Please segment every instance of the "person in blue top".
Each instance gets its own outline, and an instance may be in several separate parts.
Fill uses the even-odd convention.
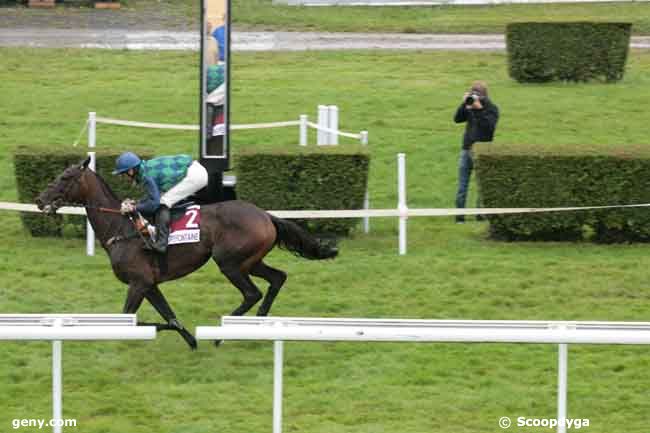
[[[212,33],[212,35],[216,42],[218,46],[218,60],[223,63],[225,59],[225,25],[223,24],[216,27]]]
[[[155,215],[156,229],[156,238],[152,248],[157,252],[162,254],[166,252],[169,233],[170,209],[178,202],[205,187],[208,183],[208,172],[198,161],[194,161],[191,156],[182,154],[170,156],[163,156],[148,160],[141,160],[134,152],[124,152],[117,159],[113,175],[124,175],[145,188],[147,195],[137,203],[129,199],[122,201],[121,211],[124,215],[135,211],[149,215]]]

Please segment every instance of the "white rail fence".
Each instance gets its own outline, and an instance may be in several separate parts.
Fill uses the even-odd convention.
[[[197,340],[266,340],[274,343],[273,433],[282,432],[284,341],[324,341],[428,343],[511,343],[558,344],[557,415],[557,433],[566,433],[568,382],[568,344],[646,345],[650,345],[650,322],[526,321],[419,320],[271,317],[227,317],[222,318],[221,326],[200,326],[196,328]],[[52,341],[52,421],[63,421],[62,398],[62,340],[148,340],[156,338],[156,328],[151,326],[137,326],[136,316],[123,314],[0,314],[0,340],[39,340]],[[53,433],[62,433],[62,423],[52,423]]]
[[[230,125],[230,129],[237,130],[278,128],[282,127],[299,126],[299,144],[307,147],[308,139],[308,128],[313,128],[317,130],[317,145],[337,145],[339,136],[359,140],[362,145],[368,145],[368,132],[364,130],[357,134],[339,130],[339,108],[334,105],[318,105],[318,123],[309,122],[307,114],[300,115],[298,120],[266,123]],[[89,112],[85,127],[88,127],[88,155],[91,159],[90,168],[96,170],[96,154],[93,149],[96,147],[97,129],[98,124],[155,129],[187,130],[198,131],[200,125],[165,124],[161,123],[140,122],[102,117],[98,117],[95,112]],[[87,255],[94,256],[95,238],[93,230],[89,222],[87,222]],[[364,201],[364,207],[369,208],[369,196],[366,190]],[[369,220],[364,218],[364,231],[369,232]]]
[[[575,207],[532,208],[409,208],[407,204],[406,155],[402,153],[397,155],[398,179],[397,185],[398,199],[397,207],[392,209],[368,209],[367,193],[364,209],[348,210],[272,210],[268,212],[280,218],[291,219],[362,218],[366,219],[382,217],[387,218],[398,218],[398,255],[405,255],[407,251],[407,220],[412,217],[445,217],[461,215],[495,215],[533,213],[558,212],[585,210],[650,207],[650,204],[639,204],[600,206]],[[0,202],[0,210],[10,210],[26,212],[40,212],[34,204],[24,204]],[[93,256],[95,244],[93,230],[88,222],[87,227],[87,255]],[[85,215],[85,210],[81,208],[69,207],[62,207],[57,212],[62,214]],[[366,222],[364,229],[369,227]]]
[[[581,207],[531,208],[469,208],[459,209],[439,208],[409,209],[407,203],[406,158],[405,153],[398,153],[397,158],[398,182],[397,186],[398,198],[397,209],[370,209],[369,193],[366,189],[362,210],[318,210],[296,211],[278,210],[269,212],[281,218],[363,218],[363,231],[368,234],[370,225],[369,221],[370,217],[398,217],[398,255],[405,255],[407,251],[407,221],[409,217],[434,216],[481,215],[552,212],[633,207],[648,207],[650,204],[639,204]],[[232,125],[231,130],[284,127],[299,125],[300,145],[307,145],[307,127],[317,129],[317,145],[338,144],[338,135],[358,139],[364,145],[368,145],[368,131],[362,131],[358,134],[348,133],[338,130],[339,111],[336,105],[318,105],[318,124],[309,122],[307,115],[301,115],[298,121],[255,124]],[[98,123],[137,127],[194,130],[198,130],[198,125],[181,125],[135,122],[101,117],[97,117],[95,112],[90,112],[88,119],[88,145],[92,150],[96,143],[96,127]],[[87,227],[87,255],[94,255],[94,234],[88,222]],[[95,169],[95,153],[89,150],[88,154],[91,158],[91,168]]]
[[[431,343],[435,342],[452,343],[533,343],[558,345],[557,433],[566,433],[568,380],[568,344],[623,344],[650,345],[650,322],[574,322],[552,321],[479,321],[423,320],[351,319],[274,317],[224,317],[220,327],[196,327],[196,337],[200,340],[265,340],[274,341],[274,368],[273,433],[282,433],[283,377],[283,341],[330,341]]]
[[[411,217],[430,217],[468,215],[487,215],[533,213],[622,208],[650,207],[650,204],[639,204],[581,207],[529,208],[430,208],[412,209],[407,206],[406,154],[400,152],[397,156],[397,185],[398,201],[396,209],[370,209],[369,195],[367,189],[364,199],[364,208],[353,210],[270,210],[269,212],[278,217],[289,219],[363,218],[363,228],[365,233],[369,233],[369,219],[375,217],[398,217],[398,254],[404,256],[407,252],[407,220]],[[344,133],[336,129],[326,128],[320,125],[338,126],[338,108],[334,106],[319,106],[319,124],[308,123],[306,115],[301,115],[299,121],[244,125],[232,125],[233,129],[271,128],[300,125],[300,138],[306,137],[307,127],[312,127],[321,132],[360,139],[363,144],[367,144],[368,136],[367,131],[363,131],[359,134]],[[96,127],[98,123],[135,127],[189,130],[198,130],[198,125],[187,125],[148,123],[98,117],[95,112],[90,112],[86,126],[88,127],[88,154],[91,158],[90,167],[95,170],[96,156],[93,150],[96,146]],[[35,205],[0,202],[0,210],[10,210],[26,212],[40,212]],[[89,257],[95,254],[95,237],[91,224],[87,222],[86,250]],[[84,208],[64,207],[57,211],[62,214],[85,215]],[[319,143],[331,141],[331,138],[319,138]]]
[[[135,315],[120,314],[105,314],[101,315],[79,314],[0,314],[0,340],[43,340],[52,341],[52,427],[54,433],[62,433],[62,397],[63,393],[62,378],[62,341],[67,340],[142,340],[153,339],[157,336],[155,327],[147,326],[137,326],[137,320]]]
[[[318,105],[318,123],[309,122],[309,116],[305,114],[300,115],[298,120],[249,124],[235,124],[230,126],[230,130],[244,130],[277,128],[299,126],[299,145],[308,146],[308,128],[317,129],[317,145],[337,145],[339,136],[357,140],[364,145],[368,145],[368,131],[363,130],[358,133],[347,132],[339,130],[339,108],[335,105]],[[198,131],[199,125],[173,124],[134,121],[97,116],[95,112],[89,112],[86,126],[88,130],[88,147],[95,147],[97,125],[102,124],[153,129],[166,129],[175,130]]]

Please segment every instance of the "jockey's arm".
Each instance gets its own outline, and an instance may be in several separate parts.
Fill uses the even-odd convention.
[[[156,212],[160,205],[160,198],[161,196],[159,188],[155,181],[151,178],[146,176],[143,179],[142,183],[147,193],[147,196],[139,201],[136,205],[136,210],[143,214],[151,215]]]

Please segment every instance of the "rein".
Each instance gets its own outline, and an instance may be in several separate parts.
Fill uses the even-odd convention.
[[[121,214],[121,210],[119,209],[88,205],[82,203],[62,202],[57,207],[57,209],[61,207],[81,207],[98,210],[98,211],[106,213]]]
[[[106,246],[109,247],[117,242],[131,239],[139,237],[146,245],[148,242],[138,228],[138,224],[136,222],[132,214],[127,215],[123,215],[120,209],[110,208],[98,206],[86,205],[82,203],[63,203],[62,206],[82,206],[89,209],[94,209],[104,213],[119,214],[129,219],[134,229],[135,233],[131,233],[126,235],[116,235],[109,238],[106,242]]]
[[[91,208],[99,210],[101,212],[119,214],[121,214],[121,211],[118,209],[109,208],[101,207],[97,207],[85,206],[87,207],[91,207]]]
[[[118,215],[125,217],[130,221],[133,229],[133,230],[130,234],[128,228],[126,234],[117,234],[109,238],[104,244],[107,247],[109,247],[117,242],[139,237],[147,246],[149,243],[140,230],[140,228],[132,214],[123,215],[120,209],[91,205],[89,204],[60,201],[56,204],[56,208],[67,206],[81,206],[87,209],[92,209],[102,213],[106,213]],[[112,223],[109,223],[108,227],[104,228],[104,232],[100,238],[101,239],[110,232],[114,232]],[[61,194],[65,198],[74,184],[70,181]],[[116,230],[120,230],[119,226]]]

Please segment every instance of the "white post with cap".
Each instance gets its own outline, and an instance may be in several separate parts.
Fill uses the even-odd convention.
[[[96,153],[94,149],[96,145],[96,112],[89,112],[88,123],[88,149],[89,147],[88,155],[90,158],[89,168],[94,171],[96,170]],[[86,228],[87,232],[86,241],[87,256],[94,256],[95,252],[95,235],[91,224],[88,218],[86,218]]]

